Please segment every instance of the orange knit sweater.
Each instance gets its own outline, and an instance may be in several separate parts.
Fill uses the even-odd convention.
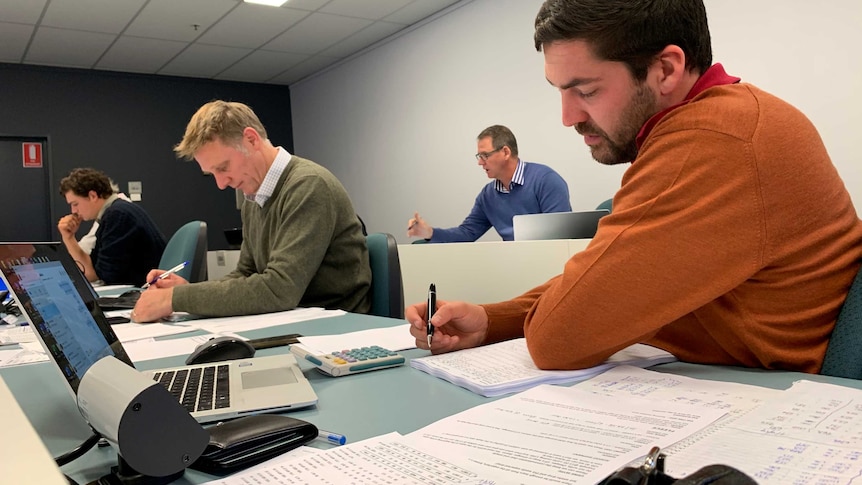
[[[650,131],[613,200],[613,212],[601,220],[597,234],[587,248],[566,262],[562,274],[511,301],[485,305],[490,324],[486,344],[524,335],[536,366],[549,369],[572,369],[593,366],[632,343],[644,342],[670,351],[683,361],[818,372],[835,320],[862,258],[862,224],[815,128],[806,117],[790,105],[749,84],[713,86],[663,116]]]

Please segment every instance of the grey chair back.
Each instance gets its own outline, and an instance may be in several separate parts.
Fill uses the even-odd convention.
[[[159,268],[165,270],[169,269],[185,261],[189,263],[183,270],[176,272],[191,283],[207,280],[207,224],[203,221],[192,221],[180,227],[169,240],[161,257]]]
[[[862,269],[859,270],[851,286],[841,309],[831,336],[820,373],[824,375],[857,379],[862,379]]]
[[[390,233],[370,233],[366,237],[372,276],[372,282],[371,286],[372,298],[371,314],[379,316],[404,319],[404,297],[401,271],[396,240]]]

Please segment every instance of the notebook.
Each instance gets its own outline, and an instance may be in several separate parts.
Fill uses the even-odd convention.
[[[0,276],[15,296],[42,346],[61,374],[74,397],[85,372],[102,357],[113,356],[134,368],[122,345],[112,330],[96,300],[95,293],[61,243],[0,243]],[[245,415],[289,410],[314,405],[318,398],[291,354],[272,356],[155,370],[145,372],[166,386],[187,409],[202,403],[209,408],[190,411],[191,415],[202,423],[222,420]],[[188,381],[196,382],[203,388],[208,388],[204,381],[210,373],[215,381],[202,398],[192,394]]]
[[[545,213],[514,215],[513,220],[513,233],[515,241],[530,240],[571,239],[586,239],[594,237],[597,230],[599,219],[610,212],[606,210],[597,210],[593,211]]]
[[[410,366],[484,396],[489,397],[523,391],[541,384],[559,384],[577,382],[591,378],[611,368],[621,365],[630,365],[640,367],[646,367],[678,360],[673,355],[663,350],[643,344],[634,344],[614,354],[601,364],[590,368],[578,370],[542,370],[536,367],[531,358],[524,338],[521,338],[444,354],[435,355],[411,360]]]

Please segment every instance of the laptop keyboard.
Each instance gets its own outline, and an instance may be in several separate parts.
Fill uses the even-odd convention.
[[[222,364],[209,366],[160,372],[154,373],[153,378],[166,388],[190,413],[198,411],[205,411],[230,407],[230,394],[229,365]]]

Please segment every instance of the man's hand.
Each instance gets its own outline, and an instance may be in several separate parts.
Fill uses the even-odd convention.
[[[150,288],[142,292],[135,306],[130,315],[132,322],[145,323],[154,322],[161,318],[169,316],[173,312],[172,305],[172,288],[160,289],[155,286],[151,286]]]
[[[488,318],[484,309],[480,306],[463,302],[447,302],[437,300],[437,309],[430,322],[435,328],[432,340],[431,352],[436,354],[479,346],[486,337],[488,326]],[[425,317],[427,309],[427,303],[420,303],[407,307],[404,318],[411,324],[410,332],[416,339],[417,348],[428,349]]]
[[[171,288],[178,285],[189,284],[187,280],[175,273],[172,273],[161,279],[157,278],[166,272],[166,270],[154,269],[147,274],[145,284],[155,280],[151,287],[164,288]]]
[[[415,212],[413,218],[408,221],[408,228],[407,233],[408,237],[420,237],[426,239],[431,239],[434,229],[421,218],[418,212]]]
[[[76,233],[80,226],[81,222],[81,218],[76,214],[68,214],[60,219],[57,226],[61,236],[63,239],[74,238]]]

